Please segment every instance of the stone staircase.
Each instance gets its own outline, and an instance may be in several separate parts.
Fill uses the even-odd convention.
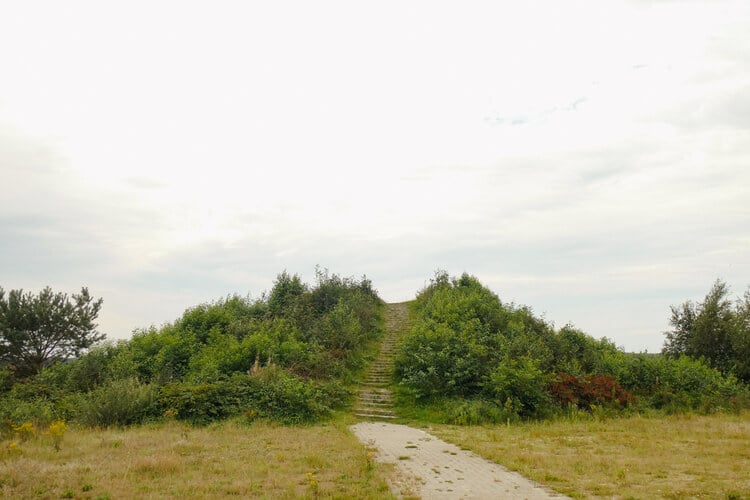
[[[406,302],[405,303],[387,304],[385,314],[385,331],[378,357],[373,361],[368,370],[357,398],[354,409],[355,416],[365,419],[392,419],[396,418],[393,408],[393,397],[389,387],[392,381],[393,369],[393,359],[398,341],[405,331],[408,323],[408,310]]]

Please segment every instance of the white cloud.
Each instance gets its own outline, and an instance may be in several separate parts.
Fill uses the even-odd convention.
[[[750,187],[747,108],[750,83],[750,9],[745,2],[535,2],[528,4],[424,2],[383,2],[367,7],[349,2],[277,2],[265,5],[242,2],[131,2],[118,6],[96,2],[7,2],[0,7],[0,194],[4,287],[88,287],[107,291],[102,327],[120,337],[134,327],[170,320],[187,306],[235,291],[260,293],[283,268],[310,276],[316,263],[343,274],[368,274],[388,300],[409,299],[437,267],[474,273],[506,297],[529,304],[559,324],[570,320],[634,349],[659,347],[670,304],[698,296],[720,275],[738,290],[750,283],[747,199]]]

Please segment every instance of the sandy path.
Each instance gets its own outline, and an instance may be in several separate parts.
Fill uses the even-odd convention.
[[[403,496],[418,495],[425,499],[453,498],[496,499],[536,499],[565,498],[501,466],[439,439],[421,430],[403,425],[380,422],[362,422],[351,426],[353,433],[366,445],[378,450],[377,461],[396,464],[400,473],[399,477],[392,486],[395,494]]]

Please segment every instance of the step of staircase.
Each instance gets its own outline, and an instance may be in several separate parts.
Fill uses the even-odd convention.
[[[375,394],[367,393],[363,391],[359,396],[359,400],[364,400],[382,402],[392,402],[392,394]]]
[[[358,403],[365,404],[369,403],[378,404],[391,405],[393,401],[391,397],[377,397],[363,396],[358,399]]]
[[[362,385],[366,386],[369,388],[381,388],[385,386],[385,384],[380,382],[371,382],[366,381],[362,382]]]
[[[392,406],[392,402],[388,401],[389,402],[383,402],[371,401],[359,400],[360,409],[365,407],[369,408],[390,409]]]
[[[394,415],[385,415],[375,414],[360,412],[355,412],[354,415],[361,418],[372,419],[393,419],[398,418]]]
[[[387,403],[391,403],[393,399],[392,394],[380,394],[376,395],[368,394],[360,394],[358,397],[358,401],[371,401]],[[370,389],[372,387],[364,387],[363,390]]]

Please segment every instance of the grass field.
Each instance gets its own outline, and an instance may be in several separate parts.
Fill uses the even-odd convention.
[[[638,417],[605,420],[555,421],[506,426],[478,427],[432,426],[430,431],[440,437],[495,461],[575,498],[663,498],[750,499],[750,411],[738,415],[722,415],[706,416],[687,415],[652,418]]]
[[[19,438],[0,442],[0,496],[18,498],[215,498],[227,496],[281,498],[391,498],[386,480],[392,470],[375,462],[373,456],[348,432],[346,416],[330,424],[296,427],[286,427],[257,422],[249,426],[233,422],[200,428],[171,423],[120,430],[69,429],[64,435],[60,451],[55,451],[51,437],[41,432],[23,443]],[[558,421],[502,426],[463,427],[432,424],[428,431],[528,476],[574,498],[671,498],[750,499],[750,411],[739,415],[643,417],[604,420]]]
[[[55,452],[51,438],[42,433],[27,441],[2,441],[0,455],[0,496],[16,498],[215,498],[227,496],[281,498],[391,498],[385,478],[390,471],[384,466],[375,463],[371,454],[350,433],[343,422],[305,427],[285,427],[256,423],[250,426],[228,422],[224,424],[202,428],[188,428],[175,423],[118,430],[91,430],[71,429],[65,433],[59,452]]]

